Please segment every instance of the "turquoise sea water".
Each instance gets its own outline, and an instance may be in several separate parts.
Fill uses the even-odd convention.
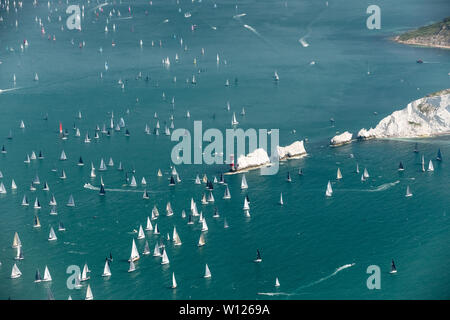
[[[339,132],[373,126],[384,117],[415,99],[450,86],[450,51],[400,45],[389,40],[394,34],[444,18],[450,7],[447,1],[379,1],[383,26],[379,31],[366,29],[368,1],[318,1],[217,1],[217,9],[212,1],[152,1],[114,1],[97,19],[92,10],[97,3],[69,1],[73,4],[85,4],[82,32],[59,29],[66,23],[65,4],[50,1],[52,13],[43,1],[36,9],[27,1],[19,12],[0,10],[0,89],[13,88],[13,74],[17,74],[16,90],[0,93],[0,135],[8,153],[0,155],[0,168],[8,194],[0,194],[0,299],[46,299],[49,287],[56,299],[84,299],[87,283],[79,290],[68,290],[66,267],[87,263],[92,271],[89,282],[95,299],[450,299],[449,246],[450,139],[446,136],[429,139],[370,141],[329,149],[328,140]],[[278,175],[261,177],[258,171],[247,173],[248,192],[240,191],[241,175],[225,176],[233,199],[222,200],[224,186],[214,186],[215,205],[202,206],[200,201],[206,187],[193,184],[196,175],[218,176],[228,168],[224,165],[177,165],[182,182],[174,187],[168,187],[171,162],[170,153],[175,143],[163,134],[164,124],[173,113],[176,128],[192,129],[193,120],[202,120],[204,128],[229,129],[232,112],[239,114],[245,106],[246,117],[238,116],[239,128],[279,128],[281,146],[306,137],[307,158],[282,163]],[[163,239],[176,226],[183,245],[166,244],[170,265],[161,266],[159,257],[141,256],[134,273],[127,273],[132,239],[138,236],[131,231],[144,224],[155,203],[162,215],[156,220]],[[82,187],[87,181],[98,187],[102,175],[107,188],[143,191],[143,187],[123,187],[125,173],[112,168],[89,179],[91,161],[98,168],[101,157],[123,163],[126,172],[135,167],[138,183],[144,175],[151,200],[143,200],[140,192],[107,192],[105,197]],[[132,136],[126,138],[123,131],[83,144],[85,132],[93,136],[96,124],[108,123],[112,110],[116,120],[123,117]],[[187,225],[180,212],[189,212],[191,196],[207,218],[206,246],[197,248],[201,224]],[[16,251],[11,248],[14,232],[19,232],[25,259],[17,262],[23,277],[9,279]],[[367,290],[367,266],[378,265],[381,269],[381,290]],[[435,164],[435,172],[419,172],[421,155],[433,160],[440,147],[445,161]],[[47,264],[54,281],[34,284],[34,275],[37,268],[42,272]],[[36,174],[50,185],[51,192],[28,190]],[[38,213],[42,227],[33,229],[33,201],[37,195],[43,207]],[[67,226],[55,242],[47,241],[50,225],[56,229],[60,220]],[[111,252],[114,258],[109,279],[101,277],[105,258]],[[155,128],[157,111],[162,128],[159,136],[144,134],[145,123]],[[368,168],[371,178],[363,184],[354,170],[356,165]],[[31,150],[44,152],[45,159],[22,163]],[[53,192],[58,202],[58,216],[50,216],[48,203]],[[251,198],[251,218],[245,218],[242,209],[245,193]],[[111,18],[105,35],[106,14],[114,8],[123,14]],[[324,195],[328,179],[333,182],[334,196],[327,200]],[[60,121],[69,132],[69,140],[61,140],[58,135]],[[175,216],[164,217],[166,202],[171,201]],[[43,37],[34,17],[41,17],[47,34]],[[150,233],[146,235],[152,250],[159,237]],[[74,209],[64,206],[71,193],[76,200]],[[212,279],[203,279],[205,263],[211,268]],[[170,290],[172,271],[177,277],[178,289]],[[391,258],[395,260],[398,274],[389,275]],[[263,263],[253,263],[257,248],[261,251]],[[30,208],[20,206],[24,193],[29,197]],[[304,49],[297,40],[305,35],[310,46]],[[168,55],[172,63],[168,70],[160,62]],[[22,53],[19,46],[26,38],[30,45]],[[73,123],[81,130],[81,138],[74,137]],[[335,181],[337,167],[342,170],[343,180]],[[62,149],[67,153],[68,161],[58,161]],[[406,185],[410,186],[414,197],[405,198]],[[401,160],[407,169],[400,174],[396,168]],[[276,69],[281,79],[276,86],[272,78]],[[17,182],[18,190],[10,191],[11,178]],[[185,83],[196,73],[197,85]],[[67,173],[67,180],[58,179],[62,168]],[[139,252],[143,250],[144,240],[136,240]],[[285,205],[276,204],[282,191]],[[215,206],[221,215],[218,219],[212,217]],[[86,166],[76,166],[80,154]],[[117,83],[120,78],[126,83],[123,91]],[[151,80],[135,79],[139,72]],[[292,175],[292,183],[286,183],[287,171]],[[223,229],[224,216],[231,227]],[[420,153],[412,153],[417,141]],[[304,176],[297,176],[298,168],[303,168]],[[282,286],[273,287],[277,276]],[[82,120],[76,119],[77,111],[82,111]],[[82,50],[77,45],[84,40],[86,45]],[[56,41],[47,40],[48,35],[55,35]],[[33,81],[35,72],[39,74],[39,82]],[[13,140],[5,139],[12,129]],[[22,119],[27,128],[18,129]],[[190,110],[191,118],[185,119],[186,110]],[[160,167],[164,177],[155,175]],[[224,107],[229,100],[231,113]],[[247,13],[238,20],[232,16]],[[254,27],[257,34],[242,25]],[[222,63],[215,63],[218,52]],[[103,70],[106,60],[110,70]],[[232,86],[224,87],[228,78]]]

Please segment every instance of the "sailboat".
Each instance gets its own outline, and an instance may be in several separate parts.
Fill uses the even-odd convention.
[[[422,167],[422,172],[425,172],[425,164],[424,155],[422,155],[421,165]]]
[[[82,271],[81,276],[79,280],[82,281],[86,281],[90,279],[90,276],[87,274],[91,272],[90,271],[87,264],[85,263]]]
[[[39,219],[37,215],[35,215],[34,218],[34,222],[33,226],[34,228],[38,228],[42,226],[41,225]]]
[[[149,195],[146,189],[144,189],[143,198],[144,199],[149,199]]]
[[[85,301],[86,300],[93,300],[93,296],[92,291],[89,283],[86,291]]]
[[[153,229],[153,227],[151,221],[149,217],[147,217],[147,222],[145,230],[148,231],[152,231]]]
[[[24,121],[22,120],[21,119],[20,125],[20,129],[24,129],[25,127]]]
[[[17,188],[17,186],[14,180],[15,179],[12,179],[11,184],[11,190],[16,190]]]
[[[234,126],[236,125],[240,122],[237,121],[235,113],[233,111],[233,115],[231,123],[233,127]]]
[[[144,233],[142,225],[141,226],[140,224],[139,231],[137,239],[140,240],[145,238],[145,233]]]
[[[338,168],[337,171],[337,175],[336,179],[338,180],[342,179],[342,174],[340,168]]]
[[[4,182],[0,182],[0,194],[6,194],[7,192],[5,187],[3,183]]]
[[[431,171],[430,172],[434,171],[434,167],[431,159],[430,159],[427,171]]]
[[[175,226],[174,225],[173,234],[172,238],[175,246],[180,246],[182,243]]]
[[[404,167],[402,162],[399,163],[398,171],[404,171]]]
[[[442,161],[442,157],[441,150],[439,147],[436,159],[438,161]]]
[[[56,206],[52,206],[51,208],[50,215],[57,215],[57,213]]]
[[[172,216],[174,213],[170,202],[168,202],[166,206],[166,210],[167,216]]]
[[[241,184],[241,189],[247,189],[248,187],[248,185],[246,180],[245,173],[242,177]]]
[[[282,205],[284,204],[283,199],[282,193],[280,193],[280,197],[279,204]]]
[[[139,260],[140,258],[135,242],[134,238],[132,242],[132,247],[131,254],[129,260],[130,261],[134,262],[135,261]]]
[[[198,242],[198,246],[200,247],[205,245],[206,244],[203,233],[200,235],[200,237]]]
[[[394,260],[392,260],[391,265],[391,269],[390,273],[393,274],[397,273],[397,270],[395,265]]]
[[[287,181],[288,182],[292,182],[291,176],[289,171],[287,174],[286,182]]]
[[[257,255],[255,260],[253,261],[256,263],[258,263],[262,262],[262,258],[260,254],[260,252],[257,248]]]
[[[156,257],[160,257],[161,255],[161,253],[160,248],[158,243],[155,243],[154,251],[153,252],[153,256]]]
[[[99,171],[106,171],[107,169],[107,168],[103,159],[104,158],[101,158],[100,167],[99,166]]]
[[[57,237],[54,231],[53,227],[51,227],[49,234],[48,241],[53,241],[57,240]]]
[[[355,172],[359,174],[359,171],[360,173],[358,162],[356,165],[356,171]]]
[[[44,276],[42,280],[43,281],[45,282],[52,281],[52,278],[50,274],[49,270],[47,266],[45,266]]]
[[[50,190],[49,186],[47,182],[45,182],[43,188],[44,191],[49,191]]]
[[[417,153],[419,152],[418,147],[418,143],[415,143],[414,152]]]
[[[70,194],[69,199],[66,205],[70,207],[74,207],[75,205],[74,199],[72,194],[71,196]]]
[[[197,185],[201,184],[201,182],[199,176],[197,175],[195,179],[195,184],[199,184]]]
[[[109,265],[108,259],[106,259],[105,262],[104,270],[102,276],[103,277],[107,277],[111,276],[111,273]]]
[[[106,192],[104,186],[104,185],[102,182],[100,185],[99,195],[104,196]]]
[[[328,197],[331,197],[333,192],[332,188],[331,183],[332,182],[328,181],[327,187],[325,195]]]
[[[50,206],[56,206],[57,204],[56,200],[53,194],[52,193],[52,197],[49,203]]]
[[[224,220],[224,227],[226,230],[229,226],[226,217]]]
[[[208,227],[206,221],[205,217],[204,219],[203,217],[202,223],[202,227],[201,231],[203,232],[208,231]]]
[[[33,282],[38,283],[42,281],[42,278],[40,274],[39,269],[37,269],[36,272],[35,277],[35,281]]]
[[[28,206],[29,204],[28,200],[25,194],[22,201],[22,204],[20,205],[24,206]]]
[[[16,252],[16,257],[13,259],[18,260],[23,260],[24,258],[22,248],[22,246],[19,246],[15,249],[17,249]]]
[[[228,187],[227,185],[224,193],[223,199],[231,199],[231,195]]]
[[[34,204],[34,209],[41,209],[41,206],[39,201],[37,197],[36,198]]]
[[[137,183],[134,175],[133,174],[130,184],[131,187],[137,187]]]
[[[172,284],[171,288],[173,289],[177,288],[177,283],[176,281],[174,272],[173,271],[172,278]]]
[[[149,255],[150,254],[150,250],[149,245],[147,240],[146,240],[143,253],[141,254],[145,255]]]
[[[363,173],[364,179],[366,179],[370,177],[369,173],[368,172],[367,168],[365,168]]]
[[[58,225],[58,231],[59,231],[61,232],[66,230],[66,229],[63,223],[60,221]]]
[[[17,278],[19,278],[22,274],[21,272],[15,263],[14,264],[12,268],[11,277],[12,279]]]
[[[21,241],[17,232],[15,232],[13,240],[12,248],[18,248],[16,247],[21,246]]]
[[[279,81],[279,76],[276,70],[274,73],[274,81]]]
[[[280,283],[278,277],[276,277],[275,283],[275,287],[279,287],[280,285]]]
[[[67,157],[63,149],[60,156],[60,160],[62,161],[67,160]]]
[[[211,274],[210,270],[208,266],[208,264],[206,264],[205,267],[205,271],[204,278],[211,278]]]
[[[169,261],[166,250],[165,249],[164,247],[162,255],[162,259],[161,263],[162,265],[169,264]]]
[[[411,193],[409,185],[408,184],[406,191],[405,197],[410,197],[414,194]]]

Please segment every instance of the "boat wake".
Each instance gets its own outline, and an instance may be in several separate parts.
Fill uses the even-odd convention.
[[[339,191],[356,192],[379,192],[387,190],[401,182],[398,180],[393,182],[383,184],[373,189],[339,189]]]
[[[10,88],[8,89],[0,89],[0,94],[7,92],[14,91],[22,88]]]
[[[143,190],[136,190],[118,189],[110,189],[106,188],[103,190],[110,192],[127,192],[142,193],[145,191]],[[99,191],[100,189],[99,187],[95,187],[93,186],[89,183],[85,183],[84,186],[85,189],[87,189],[95,191]],[[146,191],[149,193],[150,193],[150,191]]]
[[[303,290],[302,289],[310,287],[320,283],[329,279],[333,277],[341,271],[351,267],[355,265],[355,263],[350,263],[352,264],[346,264],[338,268],[332,273],[331,274],[320,279],[305,285],[299,287],[291,293],[279,292],[265,292],[257,293],[258,295],[275,296],[291,296],[301,294],[297,291]]]

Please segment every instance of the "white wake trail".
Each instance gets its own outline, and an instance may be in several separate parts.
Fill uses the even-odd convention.
[[[106,188],[103,190],[110,192],[127,192],[142,193],[145,191],[143,190],[136,190],[118,189],[112,189]],[[99,191],[100,189],[99,187],[95,187],[90,184],[91,183],[86,183],[84,186],[85,189],[93,190],[95,191]],[[149,193],[150,193],[150,191],[146,191]]]
[[[298,292],[299,290],[313,286],[327,280],[333,277],[341,271],[351,267],[355,265],[355,263],[350,263],[352,264],[346,264],[342,266],[337,268],[333,273],[320,279],[305,285],[299,287],[291,293],[281,292],[265,292],[257,293],[258,295],[275,296],[291,296],[300,294]]]

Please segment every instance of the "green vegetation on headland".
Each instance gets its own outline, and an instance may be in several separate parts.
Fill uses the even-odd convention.
[[[425,46],[444,48],[450,48],[450,17],[446,17],[443,21],[419,28],[415,30],[409,31],[400,35],[395,38],[395,41],[405,44]]]

